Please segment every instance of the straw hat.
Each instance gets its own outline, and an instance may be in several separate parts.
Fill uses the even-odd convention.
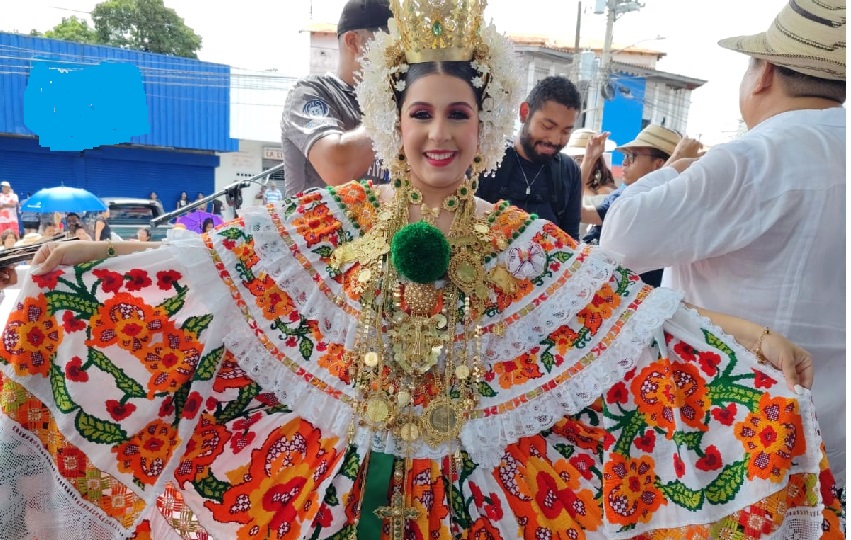
[[[587,145],[591,137],[599,134],[591,129],[582,128],[573,131],[567,143],[562,152],[571,157],[575,157],[584,156]],[[614,150],[617,145],[613,140],[606,139],[604,147],[604,152],[610,152]]]
[[[27,233],[19,240],[14,244],[15,247],[24,246],[30,245],[38,243],[42,240],[42,235],[38,233],[32,232],[34,233]]]
[[[728,38],[718,42],[720,46],[752,56],[806,75],[829,80],[846,80],[846,51],[846,0],[790,0],[789,4],[782,9],[766,32],[754,35]]]
[[[668,154],[672,154],[676,146],[680,141],[682,137],[676,132],[658,125],[651,124],[646,127],[638,134],[634,140],[615,149],[621,151],[630,148],[654,148]]]

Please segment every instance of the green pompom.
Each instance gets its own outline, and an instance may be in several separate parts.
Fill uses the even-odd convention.
[[[425,222],[418,222],[407,225],[394,234],[391,243],[391,251],[392,263],[401,275],[413,282],[422,284],[435,282],[446,274],[450,259],[450,246],[444,234],[436,227]]]

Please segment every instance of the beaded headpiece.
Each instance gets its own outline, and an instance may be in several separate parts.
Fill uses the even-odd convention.
[[[364,113],[363,125],[372,139],[377,156],[392,170],[402,146],[395,93],[405,90],[405,75],[410,64],[434,61],[468,61],[478,75],[470,83],[482,91],[483,100],[480,114],[479,159],[473,166],[473,173],[493,171],[498,167],[514,129],[522,82],[513,45],[491,25],[482,23],[486,0],[391,0],[391,7],[394,17],[388,22],[388,33],[377,33],[362,61],[362,75],[356,90],[359,103]]]

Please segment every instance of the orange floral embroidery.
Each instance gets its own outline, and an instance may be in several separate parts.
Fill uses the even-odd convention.
[[[56,318],[49,311],[46,298],[42,293],[35,297],[25,298],[10,315],[2,336],[5,353],[3,360],[12,365],[19,376],[34,375],[47,376],[50,370],[50,362],[55,354],[58,343],[62,340],[64,333]]]
[[[539,368],[537,360],[537,356],[529,353],[524,353],[513,361],[499,362],[494,365],[493,370],[499,377],[499,383],[502,388],[507,389],[517,385],[523,384],[532,379],[541,377],[542,373]]]
[[[192,378],[195,368],[200,360],[203,345],[196,339],[194,334],[175,327],[173,322],[169,321],[160,328],[164,338],[139,352],[137,356],[141,358],[146,369],[152,374],[148,384],[148,398],[159,392],[173,392]]]
[[[469,540],[503,540],[499,530],[495,528],[487,518],[481,517],[474,522],[471,526],[467,538]]]
[[[259,258],[254,248],[254,238],[242,243],[232,249],[232,251],[237,258],[246,268],[252,268],[259,262]]]
[[[233,485],[223,493],[222,502],[208,501],[204,504],[218,522],[241,524],[237,534],[238,538],[273,538],[284,540],[301,537],[303,525],[312,523],[320,506],[317,488],[326,478],[342,455],[335,450],[336,438],[323,438],[320,431],[304,420],[296,418],[272,432],[261,447],[252,451],[250,463],[229,472],[228,477]]]
[[[339,229],[343,226],[330,212],[326,204],[318,204],[309,209],[306,209],[303,214],[295,218],[292,222],[298,234],[304,238],[308,247],[330,240],[332,244],[336,244],[336,236]]]
[[[246,287],[255,298],[255,302],[258,308],[260,308],[265,318],[269,320],[275,320],[282,317],[288,317],[295,309],[293,302],[287,293],[280,289],[271,276],[265,273],[250,282],[246,282]]]
[[[645,419],[649,425],[658,427],[667,431],[667,438],[672,438],[678,423],[677,417],[688,426],[701,431],[708,429],[703,420],[710,405],[705,384],[697,367],[691,364],[671,362],[667,359],[662,359],[647,366],[632,380],[631,389],[639,411],[645,415]]]
[[[360,263],[356,262],[345,271],[342,278],[343,290],[350,299],[357,301],[360,299],[361,295],[360,289],[362,288],[363,284],[358,281],[361,267]]]
[[[578,335],[573,329],[566,325],[560,327],[554,332],[548,336],[548,339],[553,342],[559,354],[564,355],[568,350],[572,348],[574,343],[578,337]]]
[[[176,428],[160,420],[154,420],[133,436],[127,441],[113,448],[112,452],[116,454],[118,463],[118,469],[123,472],[131,474],[143,484],[152,485],[156,482],[171,457],[173,450],[180,443]]]
[[[92,336],[85,344],[91,347],[105,347],[116,345],[127,351],[135,353],[153,341],[153,337],[161,332],[164,325],[168,324],[168,317],[163,309],[146,305],[143,299],[127,293],[116,293],[104,301],[90,321]]]
[[[222,365],[217,374],[213,384],[213,390],[220,393],[229,388],[243,388],[253,382],[239,365],[236,361],[233,354],[230,350],[226,350],[222,361]]]
[[[649,521],[653,513],[662,505],[668,504],[661,492],[656,486],[657,478],[654,467],[654,461],[648,456],[643,456],[637,459],[626,458],[618,454],[611,454],[610,460],[605,464],[603,475],[603,501],[607,510],[607,516],[611,522],[623,525],[634,525],[640,522],[645,523]]]
[[[582,309],[577,315],[578,319],[594,334],[598,331],[604,320],[612,317],[615,309],[620,306],[621,299],[615,292],[607,282],[596,292],[591,302]]]
[[[137,515],[144,509],[145,505],[144,501],[139,498],[128,488],[125,485],[113,482],[110,489],[102,494],[98,502],[101,509],[108,515],[119,520],[126,526],[130,526]]]
[[[793,458],[804,453],[806,445],[798,406],[796,401],[780,397],[772,398],[765,393],[761,398],[756,412],[749,413],[745,420],[736,424],[734,433],[737,439],[742,443],[748,458],[747,474],[749,479],[759,478],[777,482],[781,481],[790,467]]]
[[[376,214],[376,210],[371,204],[367,204],[365,187],[358,183],[350,183],[336,189],[337,194],[346,211],[349,215],[350,219],[354,220],[362,230],[368,230],[373,226]]]
[[[566,417],[557,423],[551,428],[554,433],[562,436],[569,442],[578,448],[588,450],[595,452],[599,452],[604,445],[604,441],[608,433],[605,429],[594,427],[584,422],[578,422],[570,417]]]
[[[201,417],[186,447],[184,455],[178,462],[174,475],[181,488],[187,482],[193,482],[197,479],[204,478],[207,474],[210,465],[223,451],[231,435],[224,426],[217,424],[213,416],[205,413]]]
[[[332,344],[328,346],[327,352],[318,359],[318,365],[326,370],[333,376],[348,384],[352,381],[348,371],[349,365],[345,351],[345,347],[340,344]]]
[[[420,512],[418,518],[409,525],[419,529],[417,537],[424,538],[445,538],[450,536],[448,530],[445,526],[444,520],[449,514],[449,509],[446,504],[447,498],[444,485],[442,472],[435,461],[424,459],[412,460],[408,478],[411,499],[408,503]]]

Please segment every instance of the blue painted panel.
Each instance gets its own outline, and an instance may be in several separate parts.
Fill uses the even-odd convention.
[[[602,129],[611,133],[609,138],[619,144],[624,144],[633,140],[642,128],[642,117],[645,104],[646,79],[616,73],[609,78],[615,89],[615,95],[613,99],[605,102],[604,107]],[[612,165],[621,165],[623,160],[623,154],[614,151],[612,158]]]
[[[45,61],[65,63],[69,68],[94,65],[105,61],[128,62],[137,66],[142,73],[151,129],[149,134],[130,138],[130,143],[142,145],[226,152],[238,150],[238,141],[229,137],[230,70],[228,66],[189,59],[104,46],[86,45],[63,41],[4,33],[0,33],[0,55],[6,68],[0,71],[0,134],[33,135],[24,123],[24,93],[30,71],[35,62]]]

